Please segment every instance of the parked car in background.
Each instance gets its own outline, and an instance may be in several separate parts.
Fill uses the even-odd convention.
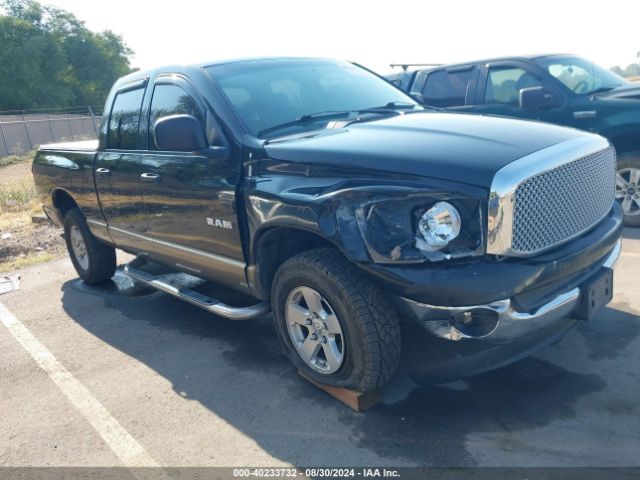
[[[247,320],[272,311],[276,330],[287,355],[297,368],[317,382],[364,391],[377,389],[391,378],[401,357],[401,321],[458,347],[451,362],[438,358],[447,375],[465,376],[511,362],[551,342],[582,319],[587,320],[612,299],[612,267],[620,252],[622,211],[615,201],[615,151],[602,136],[540,123],[427,111],[409,96],[367,70],[347,62],[322,59],[286,58],[219,62],[133,73],[115,83],[105,106],[98,142],[42,146],[32,168],[47,216],[64,227],[68,250],[77,273],[88,283],[106,282],[116,271],[116,247],[138,256],[123,269],[136,280],[231,320]],[[202,281],[237,291],[232,303],[203,288]],[[431,368],[423,349],[410,365],[415,378]],[[175,284],[175,271],[192,276],[189,287]],[[168,277],[157,272],[158,264],[169,270]],[[462,344],[473,344],[465,359]]]
[[[406,91],[410,86],[417,71],[411,71],[404,69],[402,71],[389,74],[384,77],[394,85]]]
[[[640,226],[640,85],[635,84],[581,57],[564,54],[500,58],[394,73],[387,78],[425,104],[455,112],[496,115],[543,121],[590,131],[604,136],[615,146],[618,156],[616,198],[623,208],[626,225]]]

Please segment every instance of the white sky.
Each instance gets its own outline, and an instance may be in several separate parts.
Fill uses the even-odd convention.
[[[290,55],[335,57],[356,61],[381,73],[389,72],[389,63],[447,63],[497,56],[533,53],[578,53],[608,68],[617,64],[624,67],[637,60],[636,55],[640,49],[640,0],[581,1],[571,0],[485,0],[469,1],[441,0],[437,1],[291,0],[179,0],[152,1],[120,0],[42,0],[73,13],[92,30],[110,29],[120,34],[135,52],[133,66],[144,69],[172,63],[189,63],[223,58]]]

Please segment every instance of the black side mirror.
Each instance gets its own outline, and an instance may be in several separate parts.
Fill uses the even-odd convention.
[[[157,120],[153,128],[154,141],[157,149],[167,151],[186,151],[191,152],[204,149],[208,146],[207,139],[204,130],[200,121],[191,115],[180,114],[164,117]]]
[[[561,105],[561,100],[555,95],[545,90],[544,87],[531,87],[529,88],[521,89],[519,93],[519,104],[520,108],[531,110],[538,109],[553,108]]]

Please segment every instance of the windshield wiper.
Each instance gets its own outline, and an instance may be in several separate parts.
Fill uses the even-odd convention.
[[[403,115],[405,114],[404,110],[410,109],[416,112],[424,111],[425,109],[418,104],[414,104],[407,102],[390,102],[382,106],[359,110],[358,113],[371,113],[381,115]],[[357,117],[347,122],[344,126],[346,126],[357,123],[362,123],[368,121],[375,120],[375,118],[369,117],[362,117],[358,115]],[[418,109],[414,108],[416,107],[421,107]]]
[[[257,132],[258,137],[283,129],[294,126],[313,122],[319,120],[346,117],[354,114],[358,115],[363,114],[392,115],[398,115],[402,114],[399,110],[410,108],[412,109],[420,105],[402,102],[389,102],[383,106],[368,108],[357,110],[331,111],[325,111],[303,115],[293,120],[267,128]]]
[[[317,120],[334,118],[338,118],[350,115],[354,112],[352,111],[343,111],[326,111],[303,115],[291,121],[269,127],[258,132],[256,136],[260,137],[265,134],[271,133],[285,128],[311,122]]]
[[[381,106],[377,107],[373,107],[365,110],[401,110],[410,109],[412,110],[422,106],[416,103],[404,102],[397,102],[393,101]]]

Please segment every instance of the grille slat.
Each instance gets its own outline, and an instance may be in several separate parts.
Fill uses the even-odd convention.
[[[534,253],[557,245],[585,231],[598,222],[608,213],[614,200],[616,165],[615,152],[613,148],[607,148],[531,177],[521,183],[516,189],[514,199],[512,249],[520,254]]]

